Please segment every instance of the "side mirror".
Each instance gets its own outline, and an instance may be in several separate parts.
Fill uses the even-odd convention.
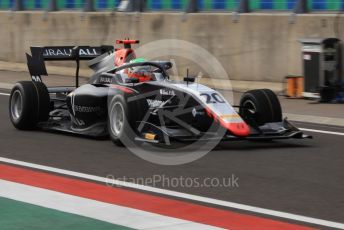
[[[189,70],[187,67],[186,77],[183,78],[184,81],[188,84],[190,82],[195,82],[195,78],[197,77],[190,77],[189,74]]]
[[[184,81],[187,82],[195,82],[195,77],[191,77],[187,76],[189,77],[184,77]]]

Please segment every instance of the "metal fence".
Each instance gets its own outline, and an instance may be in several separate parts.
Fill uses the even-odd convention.
[[[85,3],[85,0],[57,0],[57,5],[58,9],[63,10],[75,10],[82,9]],[[43,10],[47,8],[50,1],[51,0],[23,0],[23,4],[25,9],[30,10]],[[99,10],[109,10],[115,8],[119,5],[120,0],[95,0],[94,3],[94,7]],[[0,9],[12,9],[13,5],[14,5],[14,0],[0,0]]]
[[[293,9],[297,1],[298,0],[249,0],[249,6],[251,10],[275,10],[280,11]],[[180,11],[185,10],[190,0],[146,0],[146,9],[149,11]],[[197,6],[200,11],[232,11],[237,8],[239,0],[197,0]],[[307,5],[309,10],[324,11],[335,11],[342,10],[344,6],[344,0],[308,0]],[[59,10],[78,9],[82,9],[85,3],[85,0],[57,0],[57,6]],[[25,9],[32,10],[43,10],[47,8],[50,0],[22,0]],[[121,0],[94,0],[94,7],[98,10],[110,10],[118,7]],[[12,9],[15,0],[0,0],[0,9],[5,10]]]
[[[249,5],[250,9],[255,10],[289,10],[293,9],[297,1],[298,0],[249,0]],[[237,8],[239,0],[198,0],[197,3],[200,10],[210,11],[217,10],[233,10]],[[189,0],[148,0],[147,5],[148,9],[153,10],[184,10]],[[344,0],[308,0],[308,10],[341,10],[344,4]]]

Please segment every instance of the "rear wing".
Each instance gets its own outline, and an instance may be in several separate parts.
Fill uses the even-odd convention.
[[[31,55],[26,53],[27,61],[28,68],[32,79],[32,81],[42,82],[41,76],[47,76],[48,74],[45,65],[45,61],[76,61],[76,66],[75,83],[77,88],[79,85],[79,69],[81,60],[90,60],[95,58],[105,53],[110,52],[115,48],[112,46],[48,46],[46,47],[30,47]]]

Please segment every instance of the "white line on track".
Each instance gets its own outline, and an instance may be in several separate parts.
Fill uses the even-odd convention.
[[[7,158],[0,157],[0,162],[3,162],[27,167],[61,174],[80,178],[104,183],[109,183],[110,181],[112,185],[120,186],[129,188],[133,188],[139,190],[146,191],[169,196],[211,204],[252,212],[266,215],[288,219],[312,224],[329,227],[333,228],[344,229],[344,223],[341,223],[320,219],[299,215],[278,211],[261,208],[237,203],[210,198],[179,192],[162,189],[153,187],[115,180],[110,179],[103,177],[76,172],[42,165],[25,162],[11,159]]]
[[[9,96],[11,95],[7,93],[1,93],[0,91],[0,95]]]
[[[223,228],[215,227],[208,225],[162,215],[137,209],[108,203],[85,198],[54,191],[8,181],[4,180],[0,180],[0,196],[6,198],[44,207],[51,209],[83,216],[103,221],[136,229],[201,229],[206,230],[210,229],[215,230],[219,230]]]
[[[328,134],[337,135],[344,136],[344,133],[340,132],[327,131],[323,130],[310,129],[304,128],[299,128],[300,130],[305,131],[319,133]]]

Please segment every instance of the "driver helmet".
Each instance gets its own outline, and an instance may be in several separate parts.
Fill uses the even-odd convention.
[[[128,77],[137,78],[138,78],[140,82],[143,82],[152,80],[153,76],[153,73],[151,69],[151,66],[145,65],[141,66],[138,66],[132,67],[128,69]],[[135,63],[146,62],[146,59],[142,58],[137,58],[132,60],[128,63]]]

